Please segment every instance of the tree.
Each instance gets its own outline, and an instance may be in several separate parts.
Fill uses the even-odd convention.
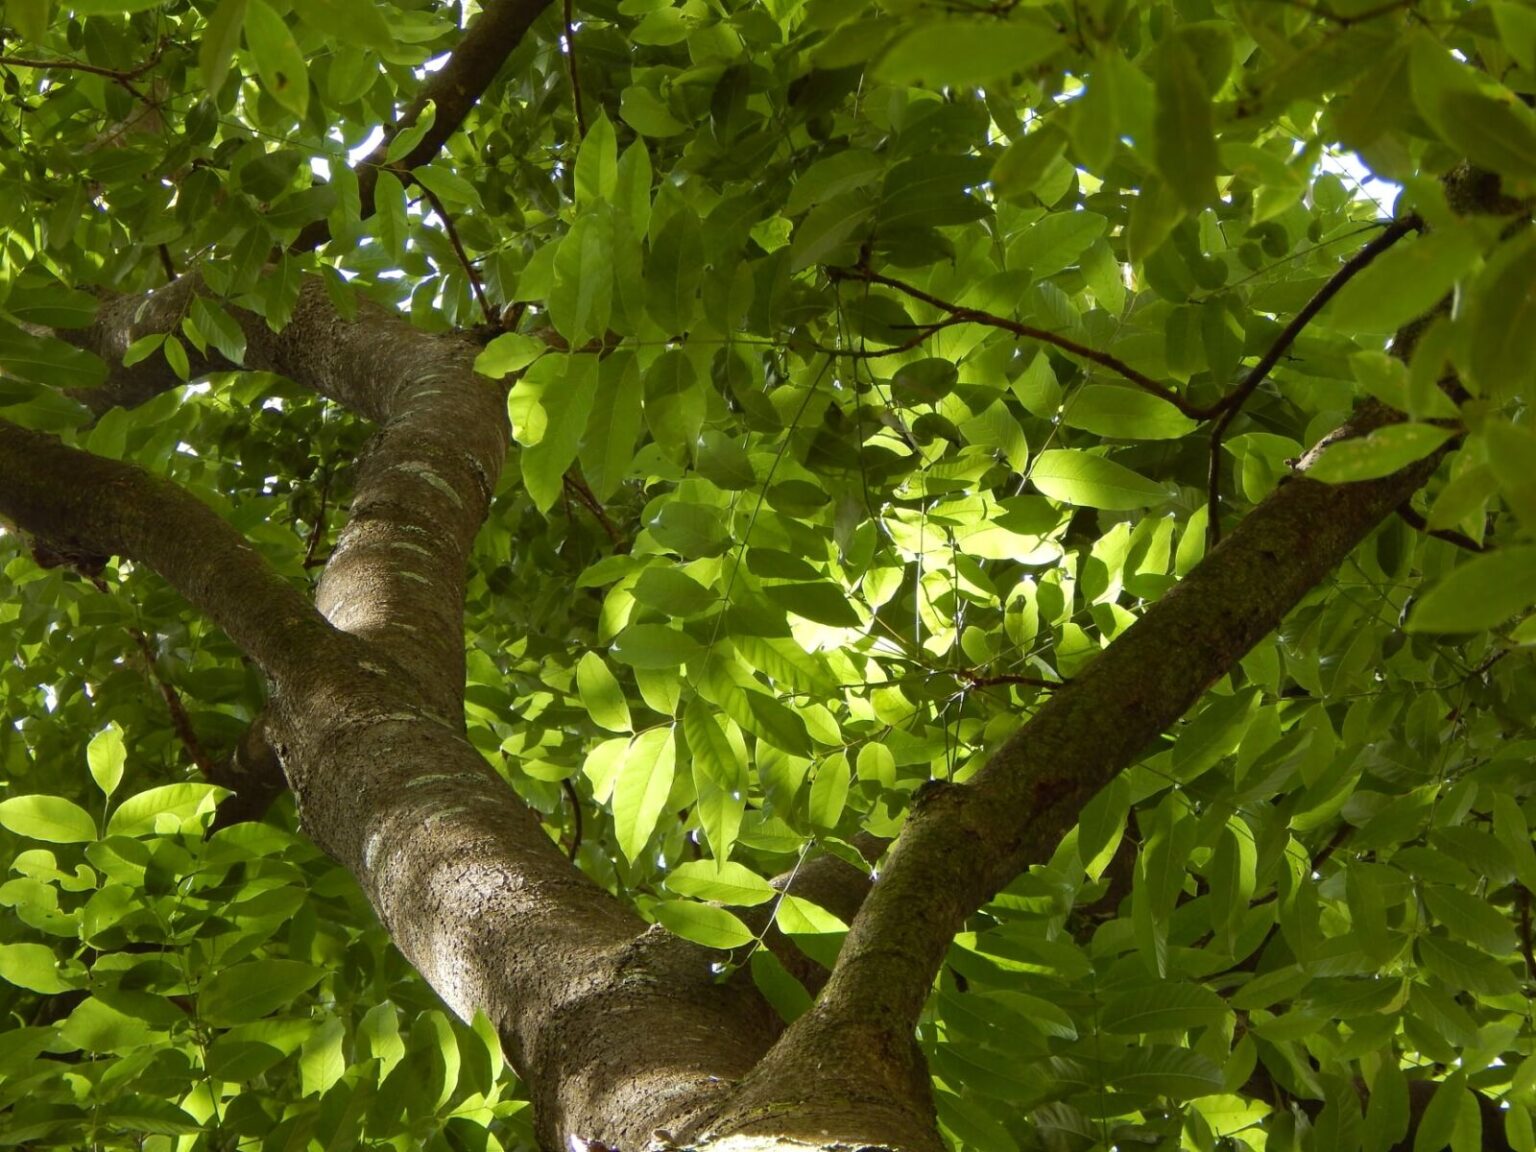
[[[5,0],[0,232],[0,764],[4,764],[0,1096],[5,1144],[41,1148],[608,1148],[1333,1149],[1536,1147],[1533,707],[1536,319],[1536,7],[1523,0],[1089,0],[1036,4],[538,0]],[[1366,170],[1400,187],[1389,211],[1357,183]]]

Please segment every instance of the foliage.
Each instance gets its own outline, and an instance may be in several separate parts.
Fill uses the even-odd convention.
[[[466,614],[469,735],[592,878],[674,932],[720,950],[722,979],[744,968],[787,1017],[809,994],[765,948],[753,906],[823,963],[847,926],[765,879],[897,830],[924,781],[966,779],[1042,699],[1126,630],[1366,395],[1410,418],[1322,454],[1318,475],[1338,483],[1382,475],[1453,444],[1432,485],[1253,651],[957,938],[919,1031],[948,1138],[978,1151],[1120,1147],[1387,1149],[1408,1129],[1410,1078],[1441,1082],[1414,1146],[1479,1148],[1478,1093],[1498,1100],[1510,1147],[1536,1148],[1532,989],[1536,545],[1529,399],[1536,376],[1536,241],[1501,217],[1462,216],[1438,176],[1468,160],[1522,195],[1536,187],[1536,8],[1522,0],[1296,3],[1202,0],[954,5],[869,0],[580,0],[571,25],[546,10],[435,160],[380,173],[367,203],[349,161],[461,37],[461,8],[428,0],[7,0],[0,172],[0,415],[173,478],[215,507],[296,583],[324,559],[367,429],[333,405],[266,374],[233,371],[96,419],[78,402],[106,366],[60,337],[91,323],[98,292],[138,293],[191,269],[207,282],[175,334],[127,350],[188,375],[188,349],[243,359],[242,312],[285,326],[304,277],[401,309],[423,329],[480,329],[482,372],[505,380],[519,451],[476,547]],[[349,878],[297,835],[291,810],[205,834],[222,795],[187,764],[228,750],[261,706],[260,679],[151,572],[115,561],[97,581],[43,565],[13,533],[0,538],[0,748],[3,842],[1,1142],[32,1147],[350,1147],[501,1148],[531,1140],[517,1086],[485,1025],[454,1021],[391,949]],[[1298,332],[1286,327],[1381,228],[1383,211],[1335,158],[1342,148],[1403,189],[1396,215],[1427,227],[1386,245]],[[1402,361],[1387,338],[1456,290]],[[388,163],[409,155],[435,109],[387,145]],[[322,221],[331,241],[317,253],[287,246]]]

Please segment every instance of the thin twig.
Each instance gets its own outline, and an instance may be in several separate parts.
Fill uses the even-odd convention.
[[[573,470],[566,473],[563,478],[563,484],[567,495],[573,497],[589,511],[600,524],[617,550],[627,550],[627,544],[621,532],[608,516],[605,509],[582,477]]]
[[[1347,260],[1282,330],[1263,357],[1251,368],[1239,385],[1222,399],[1207,415],[1219,415],[1211,431],[1209,447],[1207,508],[1207,550],[1213,549],[1220,540],[1219,506],[1220,502],[1220,455],[1224,436],[1243,406],[1321,309],[1356,275],[1405,235],[1422,228],[1423,222],[1415,213],[1387,224],[1381,232]]]
[[[212,761],[201,746],[189,717],[174,687],[161,673],[156,662],[152,647],[145,633],[137,628],[130,628],[130,632],[145,661],[147,670],[155,682],[168,709],[173,727],[189,757],[206,779],[212,779],[216,769]]]
[[[326,560],[317,560],[315,554],[317,546],[325,531],[327,506],[331,479],[331,473],[328,467],[322,469],[322,479],[316,516],[306,542],[306,549],[302,564],[305,569],[325,564]]]
[[[1486,546],[1459,532],[1441,529],[1431,529],[1424,517],[1406,503],[1396,509],[1399,517],[1416,530],[1466,550],[1479,553],[1489,551]]]
[[[987,325],[1048,344],[1108,368],[1136,386],[1171,403],[1182,413],[1194,419],[1206,419],[1215,411],[1191,403],[1171,388],[1158,382],[1116,357],[1055,333],[984,311],[965,307],[942,299],[904,281],[875,272],[861,265],[849,268],[828,268],[828,273],[834,278],[852,279],[886,286],[947,313],[954,323],[972,322]]]
[[[166,46],[163,40],[144,62],[130,69],[115,69],[64,58],[51,59],[29,58],[13,56],[0,56],[0,65],[46,70],[70,70],[104,77],[122,86],[139,99],[144,99],[143,94],[130,82],[152,69],[158,64]]]
[[[573,825],[571,841],[568,850],[568,857],[572,864],[576,861],[583,838],[583,819],[579,797],[572,783],[568,777],[561,782],[564,791],[570,802],[573,816]]]
[[[981,674],[969,669],[951,669],[951,674],[975,687],[985,687],[1003,685],[1020,685],[1051,689],[1060,689],[1066,686],[1067,680],[1050,680],[1042,677],[1014,674]]]
[[[563,0],[563,31],[565,51],[567,61],[574,113],[580,137],[584,138],[588,129],[584,111],[574,46],[573,0]]]
[[[933,323],[913,326],[917,334],[895,346],[876,350],[835,348],[812,343],[803,346],[817,353],[853,360],[864,360],[880,358],[902,353],[920,345],[939,331],[969,321],[952,316]],[[797,349],[803,345],[794,344]]]
[[[426,198],[441,221],[451,245],[464,270],[487,323],[494,323],[495,315],[489,303],[477,272],[469,258],[457,232],[451,216],[437,195],[418,181]]]

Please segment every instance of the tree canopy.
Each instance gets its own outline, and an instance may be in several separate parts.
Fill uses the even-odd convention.
[[[358,0],[4,0],[0,10],[0,916],[0,1146],[155,1150],[881,1148],[910,1152],[1535,1150],[1536,432],[1536,5],[1527,0]]]

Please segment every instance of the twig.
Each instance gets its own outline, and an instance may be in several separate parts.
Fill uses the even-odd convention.
[[[584,111],[574,46],[573,0],[563,0],[563,34],[573,105],[579,136],[584,138],[588,129]]]
[[[1488,551],[1487,547],[1462,533],[1450,530],[1428,528],[1428,521],[1409,505],[1405,503],[1396,510],[1399,517],[1416,530],[1466,550],[1479,553]]]
[[[939,331],[968,321],[951,316],[933,323],[913,326],[916,330],[915,335],[899,344],[888,348],[873,350],[835,348],[812,343],[804,346],[817,353],[853,360],[869,360],[902,353],[920,345]],[[802,347],[796,343],[795,348]]]
[[[584,506],[600,524],[617,550],[627,551],[627,543],[617,527],[608,516],[605,509],[581,476],[573,471],[566,472],[563,478],[563,483],[566,493]]]
[[[1533,951],[1532,930],[1532,893],[1522,885],[1518,887],[1517,901],[1520,917],[1519,945],[1521,954],[1525,962],[1529,980],[1536,984],[1536,951]]]
[[[399,168],[408,170],[431,160],[460,128],[500,70],[502,64],[546,6],[548,0],[489,0],[453,50],[445,66],[430,76],[394,127],[371,153],[353,167],[358,176],[362,220],[374,214],[373,192],[380,169],[389,163],[388,150],[391,139],[417,122],[429,102],[434,104],[437,113],[430,129],[407,155],[396,160]],[[312,251],[330,240],[329,223],[322,218],[305,226],[288,250],[295,253]]]
[[[166,46],[165,41],[161,41],[151,55],[142,63],[130,69],[115,69],[64,58],[48,59],[0,56],[0,65],[46,70],[70,70],[105,77],[125,88],[137,98],[144,99],[143,94],[130,82],[151,70],[158,64]]]
[[[494,323],[495,315],[487,299],[478,273],[470,260],[457,232],[451,216],[437,195],[431,190],[421,185],[426,198],[441,221],[451,245],[464,270],[487,323]]]
[[[159,244],[156,250],[163,270],[167,277],[168,283],[176,280],[178,274],[168,248],[165,244]]]
[[[326,524],[326,516],[331,476],[330,468],[323,468],[322,473],[322,480],[315,520],[308,536],[302,566],[306,569],[324,564],[326,560],[317,560],[314,555],[318,544],[324,533]]]
[[[570,802],[573,818],[573,825],[571,841],[568,850],[568,858],[572,863],[576,862],[583,836],[583,819],[579,797],[571,781],[568,777],[561,782],[564,791]]]
[[[999,674],[993,675],[981,674],[969,669],[950,669],[951,674],[974,687],[985,687],[1003,685],[1020,685],[1051,689],[1062,689],[1068,682],[1064,680],[1051,680],[1041,677],[1013,674]]]
[[[1220,453],[1225,434],[1243,406],[1318,312],[1357,274],[1409,232],[1421,229],[1424,223],[1415,213],[1388,223],[1383,231],[1348,259],[1282,330],[1263,357],[1249,371],[1239,385],[1219,402],[1207,415],[1219,415],[1211,431],[1209,449],[1207,506],[1207,550],[1213,549],[1220,540],[1219,506],[1220,502]]]
[[[944,300],[901,280],[874,272],[865,265],[848,268],[827,268],[829,276],[884,285],[947,313],[952,323],[973,322],[993,327],[1048,344],[1108,368],[1136,386],[1171,403],[1182,413],[1194,419],[1206,419],[1215,411],[1191,403],[1171,388],[1158,382],[1116,357],[1055,333],[981,310],[968,308]]]
[[[155,661],[153,650],[147,637],[143,631],[135,627],[129,630],[144,659],[149,674],[155,682],[168,709],[173,727],[188,755],[205,779],[212,779],[216,770],[212,761],[201,746],[189,717],[175,689],[161,673]]]

